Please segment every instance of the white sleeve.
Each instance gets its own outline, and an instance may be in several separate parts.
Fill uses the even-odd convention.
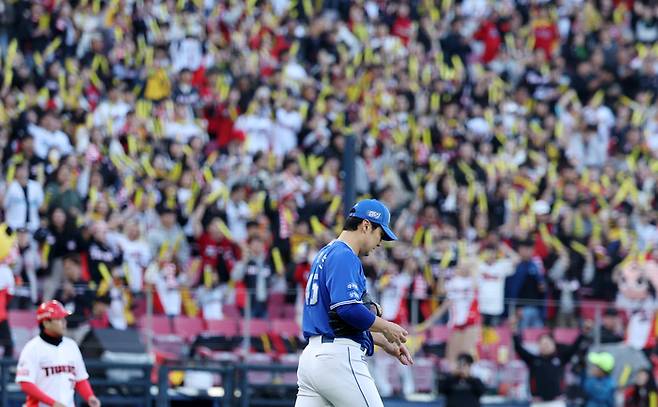
[[[38,205],[40,208],[43,203],[45,198],[44,193],[44,191],[41,185],[37,182],[34,183],[35,198],[38,202]]]
[[[152,255],[148,245],[144,242],[142,245],[141,252],[141,261],[139,265],[142,267],[146,268],[151,263],[152,259]]]
[[[36,359],[38,356],[29,343],[21,352],[18,363],[17,368],[16,377],[15,381],[18,383],[22,382],[26,382],[35,383],[38,366],[37,367]]]
[[[6,289],[11,296],[14,293],[15,281],[13,272],[11,268],[5,265],[0,265],[0,290]]]
[[[71,348],[74,349],[75,357],[75,378],[77,382],[85,380],[89,378],[89,376],[80,351],[79,348],[75,342],[71,341]]]
[[[125,243],[125,237],[121,233],[115,232],[108,232],[106,236],[107,242],[111,249],[115,251],[125,251],[123,250]]]
[[[15,189],[14,186],[14,182],[12,182],[9,186],[4,196],[3,204],[3,208],[8,211],[11,200],[13,194]]]
[[[15,277],[12,270],[10,269],[9,271],[7,284],[7,288],[8,294],[13,295],[15,294]]]

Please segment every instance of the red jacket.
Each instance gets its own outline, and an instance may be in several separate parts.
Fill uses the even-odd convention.
[[[488,63],[495,59],[498,53],[501,43],[501,37],[495,24],[490,20],[485,20],[477,31],[474,36],[475,39],[484,43],[485,49],[481,59],[483,63]]]

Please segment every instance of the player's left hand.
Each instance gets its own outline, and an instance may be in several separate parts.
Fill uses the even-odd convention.
[[[89,406],[90,407],[99,407],[101,406],[101,402],[100,401],[96,396],[93,396],[89,398],[87,402]]]
[[[405,345],[401,345],[389,344],[385,350],[388,354],[394,357],[400,361],[400,363],[406,366],[409,366],[414,364],[411,354],[408,349]]]
[[[401,364],[406,366],[410,366],[414,364],[414,361],[409,350],[408,349],[405,345],[400,345],[399,349],[399,353],[397,357]]]

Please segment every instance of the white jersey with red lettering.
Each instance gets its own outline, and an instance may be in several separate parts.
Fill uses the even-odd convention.
[[[88,374],[80,351],[76,343],[71,339],[64,337],[59,345],[53,345],[43,340],[39,335],[27,342],[20,355],[16,376],[16,382],[32,382],[44,393],[55,400],[67,406],[74,407],[74,400],[75,386],[77,382],[88,379]],[[30,407],[40,407],[46,405],[28,397],[25,406]]]
[[[449,313],[449,326],[456,328],[464,328],[479,323],[480,317],[479,310],[477,289],[473,278],[456,275],[446,283],[445,288],[447,293],[447,297],[451,302]]]

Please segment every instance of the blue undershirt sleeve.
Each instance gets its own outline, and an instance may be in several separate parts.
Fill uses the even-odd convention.
[[[341,319],[353,327],[363,331],[368,330],[373,324],[375,320],[375,315],[368,310],[368,308],[362,304],[345,304],[347,305],[342,305],[336,308],[336,311]]]

